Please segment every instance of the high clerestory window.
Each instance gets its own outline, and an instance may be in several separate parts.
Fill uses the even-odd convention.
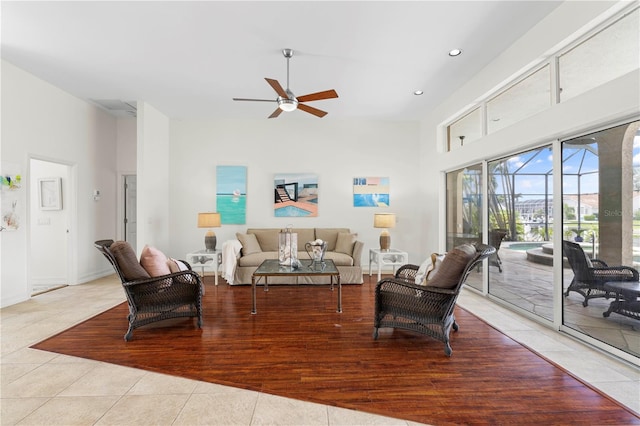
[[[567,47],[551,56],[532,72],[527,73],[505,85],[503,89],[489,96],[474,108],[461,113],[459,117],[446,126],[446,151],[463,148],[465,144],[480,140],[483,136],[497,131],[529,117],[552,106],[557,102],[564,102],[585,92],[640,68],[640,8],[635,8],[587,38]],[[556,73],[552,73],[551,65],[557,61]],[[554,89],[553,80],[558,82],[557,95]]]

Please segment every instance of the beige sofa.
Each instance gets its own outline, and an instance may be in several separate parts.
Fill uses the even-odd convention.
[[[304,247],[306,243],[319,239],[327,242],[327,251],[324,259],[332,259],[339,270],[342,284],[363,284],[361,258],[364,244],[356,240],[357,235],[352,233],[348,228],[293,228],[292,232],[297,233],[298,251],[298,259],[303,262],[307,262],[311,260]],[[278,239],[281,229],[273,228],[249,228],[244,235],[239,233],[236,235],[242,247],[234,275],[234,284],[250,284],[253,273],[262,262],[267,259],[278,259]],[[330,277],[292,277],[279,279],[277,283],[288,284],[330,284]]]

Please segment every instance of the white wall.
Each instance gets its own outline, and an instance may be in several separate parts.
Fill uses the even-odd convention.
[[[71,165],[77,185],[71,189],[77,201],[72,216],[71,239],[76,249],[72,255],[76,266],[70,272],[73,284],[87,281],[113,270],[93,246],[95,240],[115,234],[115,194],[116,172],[115,163],[116,120],[104,111],[72,96],[3,60],[1,78],[2,126],[1,133],[2,163],[16,164],[26,177],[30,155]],[[28,227],[23,225],[18,231],[0,233],[2,272],[0,303],[3,307],[29,298]],[[28,219],[29,211],[27,190],[21,192],[19,202],[26,207],[24,220]],[[93,202],[92,192],[98,187],[103,195],[99,202]],[[23,184],[29,188],[29,181]]]
[[[620,5],[615,2],[565,2],[478,74],[436,108],[421,124],[421,192],[425,198],[439,197],[439,206],[445,206],[443,172],[458,169],[485,159],[493,159],[539,145],[605,125],[621,117],[636,115],[639,108],[640,72],[633,72],[563,103],[556,105],[534,116],[464,146],[452,152],[443,152],[443,140],[438,130],[438,126],[524,70],[539,62],[544,56],[557,50],[559,44],[584,32],[585,26],[590,27],[589,23],[609,14],[613,4],[616,10]],[[431,246],[439,245],[440,250],[444,250],[444,236],[445,224],[444,207],[425,206],[422,218],[424,240]],[[438,228],[438,233],[426,231]]]
[[[392,246],[409,251],[413,259],[423,243],[416,233],[418,227],[419,205],[436,201],[418,199],[418,122],[340,121],[313,119],[297,119],[284,113],[278,119],[246,120],[171,121],[170,194],[171,245],[167,254],[183,259],[186,253],[204,248],[204,230],[196,227],[198,212],[215,211],[216,165],[245,165],[248,169],[247,225],[225,225],[215,230],[220,248],[224,241],[235,238],[235,232],[244,232],[249,227],[269,227],[282,228],[289,224],[299,227],[347,227],[359,234],[359,239],[366,244],[362,262],[368,262],[368,247],[378,247],[379,230],[373,228],[373,212],[388,211],[398,213],[397,227],[391,230]],[[274,173],[314,172],[319,178],[319,212],[317,218],[275,218],[273,210],[273,185]],[[390,209],[353,207],[353,177],[390,176]]]
[[[136,247],[139,255],[145,245],[154,246],[167,253],[169,247],[170,236],[169,222],[169,207],[170,203],[169,188],[170,181],[169,164],[169,119],[149,104],[142,102],[138,102],[137,151],[137,242]]]

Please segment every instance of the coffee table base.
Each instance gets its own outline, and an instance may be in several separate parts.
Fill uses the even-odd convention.
[[[321,270],[311,269],[311,266],[294,269],[285,267],[279,269],[277,260],[265,260],[256,270],[252,275],[252,306],[251,315],[257,314],[256,301],[256,286],[260,279],[264,276],[264,291],[268,292],[268,278],[279,276],[285,277],[318,276],[326,276],[330,277],[331,292],[334,290],[334,284],[337,284],[338,290],[337,313],[342,313],[342,296],[340,274],[332,260],[327,260]]]

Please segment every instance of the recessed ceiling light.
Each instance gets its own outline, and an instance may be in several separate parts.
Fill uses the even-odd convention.
[[[423,94],[424,92],[421,90],[417,90],[413,92],[414,94],[414,95],[418,96]]]
[[[454,57],[459,55],[463,52],[462,51],[461,49],[454,49],[448,52],[449,56]]]

